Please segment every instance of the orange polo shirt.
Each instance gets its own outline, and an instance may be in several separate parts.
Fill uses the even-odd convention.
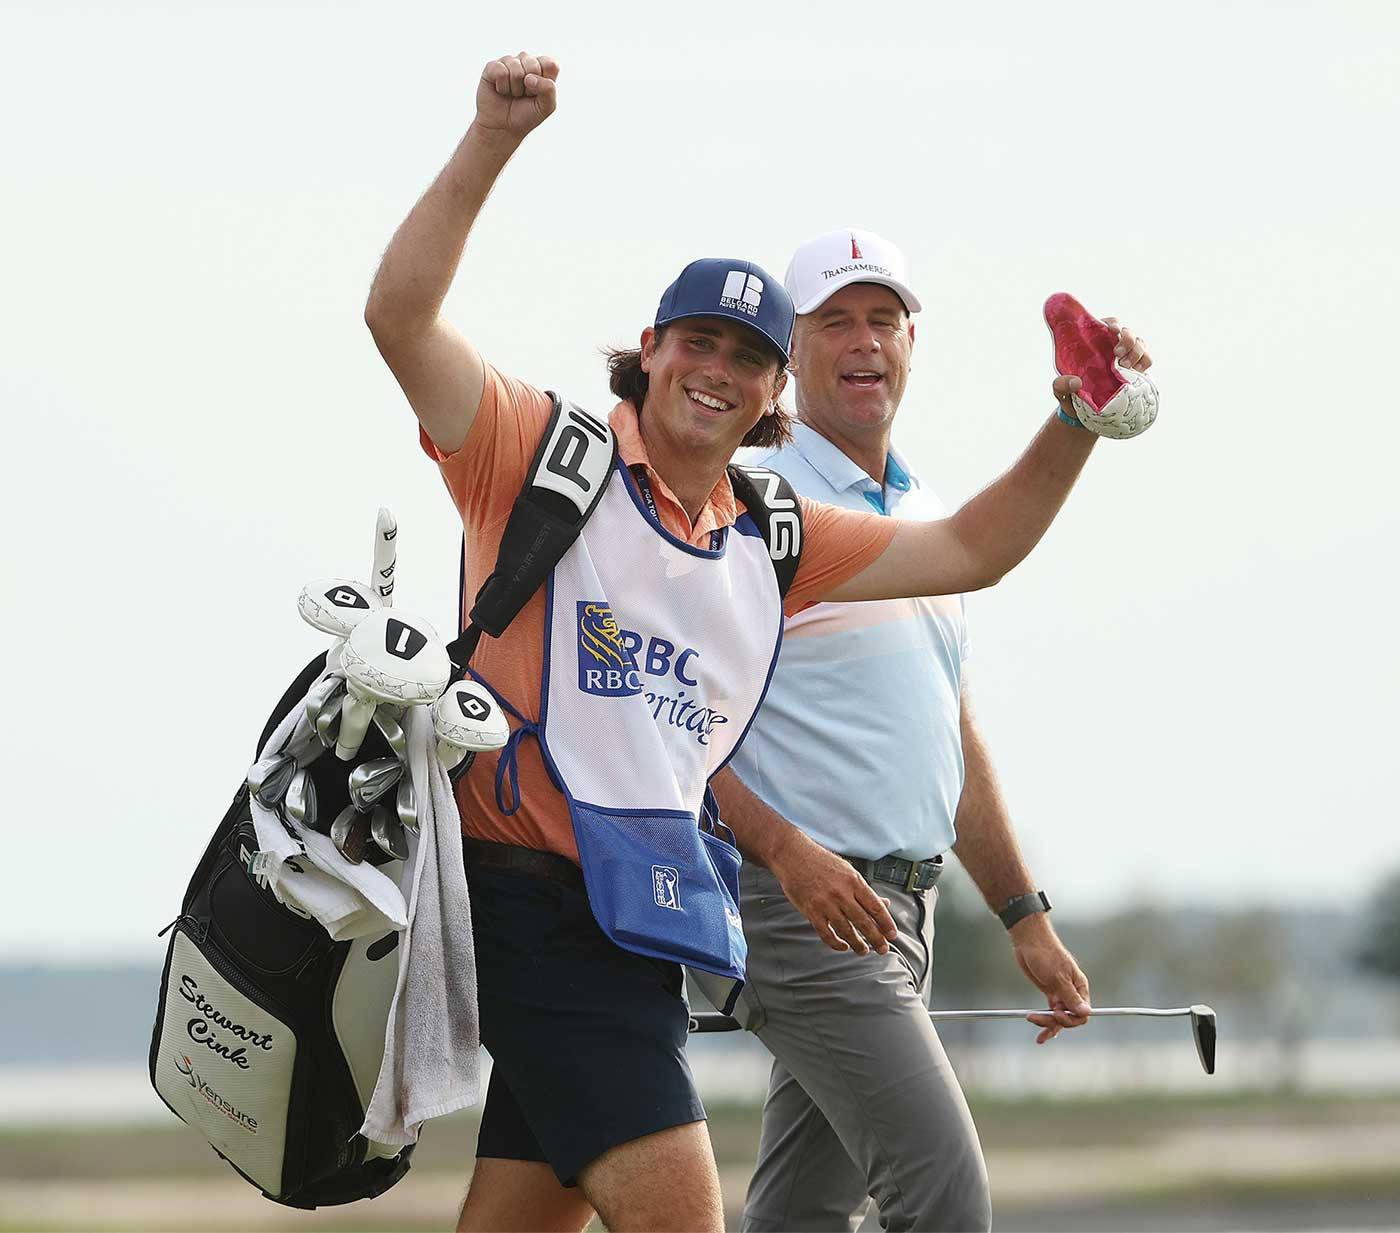
[[[487,365],[485,386],[478,412],[462,448],[445,456],[420,429],[421,446],[436,462],[463,522],[466,565],[463,626],[475,596],[493,568],[503,530],[553,409],[549,395]],[[495,782],[498,754],[481,754],[456,790],[464,834],[554,852],[579,861],[565,799],[549,778],[537,742],[527,736],[518,747],[519,810],[507,816],[497,806]],[[812,604],[878,558],[894,535],[895,521],[800,498],[803,516],[803,542],[799,568],[783,605],[788,616]],[[545,590],[541,587],[499,639],[483,636],[472,661],[472,670],[531,722],[538,721],[545,633]],[[609,416],[624,464],[645,467],[661,522],[673,536],[707,549],[711,530],[733,524],[746,509],[734,494],[726,474],[721,476],[693,525],[674,493],[649,463],[635,407],[624,401]]]

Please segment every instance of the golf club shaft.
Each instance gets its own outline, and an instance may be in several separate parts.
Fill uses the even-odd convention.
[[[969,1020],[1004,1019],[1024,1019],[1027,1015],[1048,1013],[1046,1007],[1021,1009],[945,1010],[930,1010],[929,1017],[934,1022]],[[1191,1014],[1191,1008],[1106,1007],[1094,1008],[1092,1017],[1105,1016],[1149,1016],[1153,1017],[1186,1016]],[[692,1032],[715,1032],[739,1030],[740,1025],[733,1017],[713,1012],[692,1012],[690,1016]]]

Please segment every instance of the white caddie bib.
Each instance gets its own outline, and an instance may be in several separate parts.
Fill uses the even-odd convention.
[[[622,946],[741,980],[745,953],[737,906],[738,854],[706,807],[707,781],[727,761],[752,722],[768,685],[782,635],[782,602],[767,545],[748,514],[722,533],[717,550],[701,550],[670,536],[648,513],[630,474],[621,464],[579,539],[550,574],[539,734],[544,755],[567,797],[592,908],[605,932]]]

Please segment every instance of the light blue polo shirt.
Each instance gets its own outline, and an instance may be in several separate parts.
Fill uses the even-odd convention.
[[[873,859],[892,854],[911,859],[926,859],[952,847],[964,772],[960,735],[960,676],[967,649],[963,598],[947,597],[818,604],[787,620],[778,664],[763,706],[731,765],[750,790],[822,845],[841,854]],[[879,485],[837,447],[805,424],[797,423],[793,443],[777,450],[743,450],[739,461],[773,468],[806,497],[847,508],[916,520],[944,517],[945,507],[893,448],[887,458],[884,486]]]

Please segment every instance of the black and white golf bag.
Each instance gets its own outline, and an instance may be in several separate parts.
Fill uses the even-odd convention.
[[[217,1152],[270,1199],[296,1208],[340,1204],[384,1193],[407,1172],[412,1149],[372,1144],[358,1133],[381,1066],[387,1019],[398,975],[397,933],[336,943],[319,924],[282,905],[249,868],[258,846],[245,784],[238,791],[193,874],[170,939],[149,1057],[151,1082],[170,1110],[205,1136]],[[322,671],[325,657],[317,657],[288,689],[259,741],[259,746]],[[346,772],[328,749],[327,789]]]

